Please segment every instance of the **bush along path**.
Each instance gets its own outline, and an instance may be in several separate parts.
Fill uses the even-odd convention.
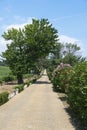
[[[30,86],[30,87],[25,89],[25,91],[24,91],[13,98],[11,100],[0,107],[0,129],[3,130],[30,130],[28,129],[37,130],[75,130],[76,128],[72,125],[72,121],[70,117],[66,111],[62,103],[58,97],[58,94],[54,92],[53,91],[52,85],[49,81],[47,76],[46,73],[37,81],[37,82],[31,85]]]
[[[83,124],[84,128],[85,129],[87,130],[87,61],[85,62],[83,62],[79,63],[72,67],[68,64],[63,64],[63,63],[59,65],[58,65],[56,69],[52,71],[48,71],[48,74],[49,78],[51,81],[54,87],[53,87],[57,92],[61,91],[61,92],[65,93],[66,97],[67,97],[67,101],[71,109],[74,113],[75,114],[77,119]],[[51,78],[50,76],[51,74]]]
[[[3,88],[0,88],[0,105],[2,105],[8,101],[19,93],[26,89],[28,87],[33,83],[36,82],[37,79],[40,78],[41,74],[40,76],[36,76],[32,77],[29,81],[28,79],[24,84],[18,85],[15,86],[14,84],[12,85],[11,83],[10,87],[8,84],[8,87],[5,85],[2,86],[4,87],[0,86]]]

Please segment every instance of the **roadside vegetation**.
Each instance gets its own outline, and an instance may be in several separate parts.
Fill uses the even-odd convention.
[[[58,39],[58,32],[48,20],[49,19],[42,19],[40,20],[32,19],[32,23],[26,25],[22,30],[21,28],[17,29],[14,28],[10,29],[3,33],[3,35],[2,35],[5,40],[9,42],[9,44],[7,44],[7,50],[2,53],[3,64],[4,63],[9,67],[3,66],[0,67],[0,81],[1,85],[3,79],[6,82],[12,81],[16,79],[19,85],[15,88],[19,88],[20,93],[23,89],[24,78],[30,77],[29,78],[36,76],[36,78],[33,78],[32,81],[26,81],[27,85],[28,84],[35,82],[37,78],[37,76],[40,76],[41,72],[45,69],[47,69],[47,73],[53,85],[54,91],[55,89],[58,93],[59,92],[65,93],[67,101],[67,102],[72,110],[81,121],[85,124],[87,124],[87,62],[86,58],[81,56],[80,53],[80,49],[81,49],[77,44],[71,43],[60,43]]]
[[[37,79],[40,78],[41,75],[33,74],[27,74],[23,75],[24,79],[24,83],[19,85],[17,82],[17,80],[15,76],[13,75],[12,74],[10,69],[9,68],[9,67],[4,66],[0,66],[1,71],[0,72],[0,77],[1,75],[0,82],[0,105],[3,105],[5,103],[14,96],[18,93],[22,92],[25,88],[29,87],[30,85],[31,84],[35,82],[36,82]]]
[[[48,66],[47,71],[49,78],[51,81],[52,82],[54,91],[58,92],[59,93],[65,93],[66,97],[66,100],[70,108],[74,113],[76,116],[81,122],[83,127],[87,129],[87,96],[87,63],[86,58],[84,58],[78,55],[77,54],[78,48],[80,51],[80,48],[75,44],[68,43],[64,45],[66,46],[67,44],[68,50],[66,52],[67,54],[65,56],[61,57],[58,59],[52,58],[49,60],[49,64],[51,64],[51,66]],[[63,53],[63,48],[62,51]],[[64,53],[65,55],[65,52]]]

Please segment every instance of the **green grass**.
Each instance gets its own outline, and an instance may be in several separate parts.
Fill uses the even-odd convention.
[[[0,66],[0,79],[1,79],[5,76],[6,76],[11,72],[9,68],[9,67],[4,66]]]

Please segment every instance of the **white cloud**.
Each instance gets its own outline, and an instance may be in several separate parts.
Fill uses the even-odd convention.
[[[75,38],[70,37],[65,35],[61,35],[59,36],[60,42],[64,43],[68,42],[69,43],[78,43],[76,42],[80,41]]]
[[[70,37],[65,35],[60,35],[59,37],[59,41],[64,44],[67,43],[77,44],[81,49],[80,52],[81,55],[85,56],[85,53],[86,51],[81,41],[75,38]]]
[[[0,38],[0,54],[6,50],[6,41],[2,38]]]
[[[20,24],[12,24],[7,26],[6,29],[7,30],[13,28],[19,29],[20,27],[21,29],[27,24],[31,24],[32,22],[32,18],[28,18],[24,23]],[[16,19],[18,19],[21,17],[16,17]],[[21,20],[22,19],[20,19],[20,20]]]
[[[13,28],[19,29],[20,27],[21,29],[26,25],[24,24],[10,24],[12,25],[8,25],[6,28],[6,30]]]
[[[11,42],[11,40],[7,41],[3,38],[1,36],[0,41],[0,54],[6,50],[7,48],[7,44],[10,44]]]

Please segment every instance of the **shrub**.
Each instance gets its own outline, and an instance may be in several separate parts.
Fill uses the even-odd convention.
[[[52,76],[52,74],[55,68],[52,66],[47,69],[47,74],[49,78],[50,81],[52,81],[53,74]]]
[[[69,74],[72,69],[72,67],[68,64],[64,64],[60,65],[55,69],[53,73],[53,77],[52,81],[53,85],[56,90],[60,90],[62,92],[67,92],[67,87],[69,86],[69,82],[70,78],[69,79]]]
[[[68,97],[67,98],[68,102],[70,105],[72,109],[76,114],[77,112],[78,117],[83,120],[83,121],[87,123],[87,62],[82,62],[84,63],[80,63],[78,64],[74,67],[72,72],[70,76],[71,82],[70,81],[69,86],[67,94]]]
[[[8,82],[15,80],[14,79],[13,75],[8,75],[3,77],[3,81]]]
[[[17,86],[14,88],[19,90],[19,93],[24,90],[24,84],[22,84]]]
[[[2,92],[4,93],[0,93],[0,105],[1,105],[7,102],[8,101],[8,97],[9,93],[7,92]]]
[[[0,84],[1,86],[3,82],[0,78]]]
[[[27,81],[23,84],[26,85],[26,83],[29,88],[30,82],[31,81]]]
[[[36,78],[32,79],[31,83],[32,82],[33,83],[35,83],[37,79]]]

